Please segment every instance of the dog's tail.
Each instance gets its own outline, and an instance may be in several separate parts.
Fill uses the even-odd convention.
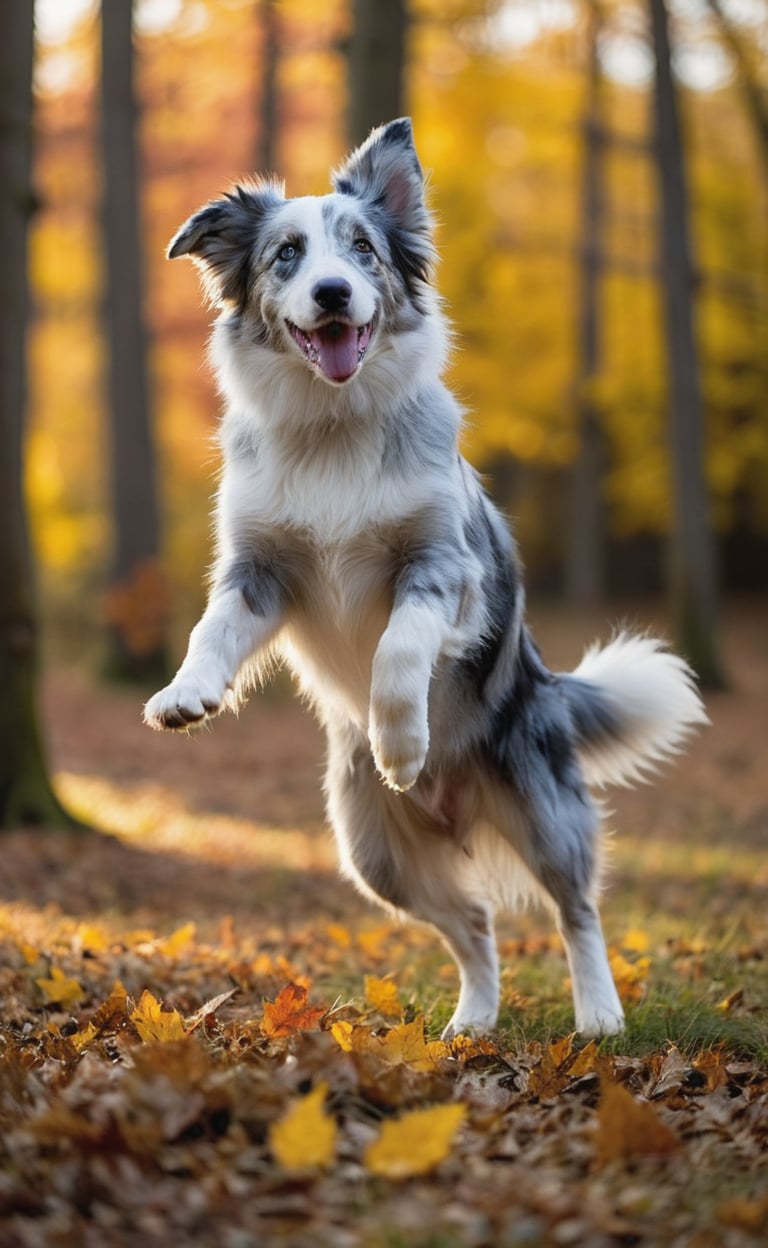
[[[587,650],[577,670],[561,678],[576,734],[576,747],[589,783],[600,786],[609,784],[628,785],[647,778],[660,762],[680,752],[693,729],[709,722],[695,683],[694,673],[683,659],[669,652],[660,640],[621,632],[604,648],[596,645]]]

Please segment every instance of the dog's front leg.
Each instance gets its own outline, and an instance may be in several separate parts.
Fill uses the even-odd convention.
[[[442,587],[432,582],[428,591],[424,590],[410,568],[411,573],[396,593],[394,606],[387,626],[379,642],[373,659],[369,720],[369,738],[376,766],[384,782],[393,790],[404,791],[412,787],[424,766],[429,746],[428,704],[430,684],[434,667],[440,657],[457,637],[457,621],[462,595],[459,587]]]
[[[253,654],[268,643],[279,627],[282,618],[280,586],[266,569],[261,571],[256,595],[253,563],[243,573],[243,565],[233,564],[215,581],[205,613],[191,633],[187,654],[172,683],[152,697],[144,707],[144,721],[155,729],[184,729],[218,713],[224,708],[242,667]]]

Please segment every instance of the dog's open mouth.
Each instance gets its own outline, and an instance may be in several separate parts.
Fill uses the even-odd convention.
[[[354,374],[362,361],[370,344],[377,320],[375,315],[372,320],[360,327],[338,320],[331,320],[312,330],[305,330],[290,321],[286,321],[289,331],[311,365],[318,368],[330,381],[344,382]]]

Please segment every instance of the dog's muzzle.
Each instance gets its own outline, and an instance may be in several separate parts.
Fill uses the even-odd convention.
[[[372,339],[377,320],[376,315],[367,324],[358,327],[339,319],[331,319],[312,329],[304,329],[290,321],[286,321],[289,332],[310,365],[316,368],[329,380],[336,383],[342,383],[350,379],[360,366]]]

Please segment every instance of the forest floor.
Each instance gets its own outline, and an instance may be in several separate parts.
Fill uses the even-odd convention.
[[[768,1233],[768,605],[731,604],[723,620],[728,689],[706,699],[712,724],[654,785],[611,796],[611,852],[602,912],[615,976],[628,1013],[622,1038],[583,1046],[574,1035],[564,955],[546,915],[536,912],[499,923],[503,1003],[499,1029],[488,1041],[438,1042],[458,992],[455,970],[431,931],[386,920],[339,878],[322,807],[322,741],[312,719],[281,689],[255,697],[243,712],[189,737],[154,735],[140,724],[140,693],[98,685],[82,669],[53,666],[43,684],[44,717],[58,790],[70,808],[99,832],[75,834],[39,829],[4,834],[0,897],[0,1248],[109,1248],[132,1244],[313,1248],[506,1248],[515,1245],[754,1247]],[[570,668],[601,624],[541,608],[530,614],[549,665]]]

